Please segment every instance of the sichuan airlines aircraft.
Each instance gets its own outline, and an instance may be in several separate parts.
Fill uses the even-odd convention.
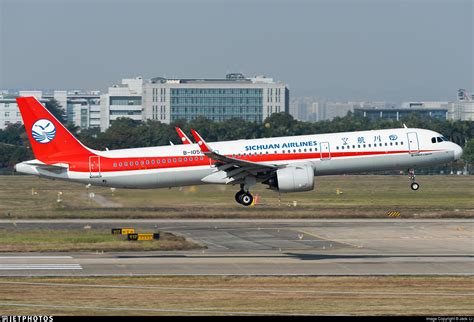
[[[462,148],[434,131],[414,128],[404,128],[258,139],[206,143],[196,131],[191,130],[197,144],[193,143],[186,137],[186,144],[170,146],[99,151],[88,148],[80,142],[42,105],[33,97],[20,97],[17,101],[32,148],[36,159],[16,164],[16,171],[52,179],[60,179],[101,186],[128,188],[157,188],[204,184],[238,184],[240,188],[235,197],[238,203],[247,206],[252,203],[253,197],[249,190],[257,183],[262,183],[279,192],[295,192],[308,191],[314,188],[314,176],[398,169],[409,169],[412,190],[416,190],[420,187],[415,181],[414,168],[446,163],[460,159]]]

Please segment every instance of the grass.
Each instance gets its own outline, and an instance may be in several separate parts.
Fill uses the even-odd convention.
[[[0,252],[59,252],[82,251],[140,251],[163,250],[185,250],[203,248],[197,244],[186,241],[184,237],[179,237],[167,232],[160,232],[160,240],[146,241],[127,241],[125,236],[112,236],[110,231],[100,230],[86,230],[82,231],[70,230],[12,230],[0,229]]]
[[[428,276],[410,277],[400,276],[390,277],[204,277],[142,277],[92,278],[0,278],[0,311],[5,315],[165,315],[173,314],[188,315],[216,315],[234,312],[260,314],[371,315],[473,315],[474,277],[432,277]],[[64,307],[54,309],[55,305]]]
[[[93,187],[86,189],[84,185],[61,181],[54,181],[28,176],[0,176],[0,218],[342,218],[353,217],[362,218],[387,217],[387,211],[400,211],[403,218],[424,218],[457,217],[471,218],[474,214],[474,179],[470,176],[418,176],[417,180],[421,186],[420,190],[415,192],[410,189],[408,177],[399,175],[353,175],[349,176],[332,176],[316,177],[316,189],[312,192],[281,194],[281,201],[278,194],[259,185],[251,191],[259,196],[260,202],[254,207],[246,208],[234,202],[234,195],[239,187],[214,185],[165,189],[135,190],[123,189],[111,190],[107,188]],[[95,199],[88,198],[90,192],[95,192]],[[61,202],[57,202],[59,191],[60,195]]]

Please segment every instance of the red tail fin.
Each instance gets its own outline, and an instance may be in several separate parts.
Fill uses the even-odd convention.
[[[25,128],[32,148],[35,156],[39,160],[45,163],[51,164],[71,161],[83,156],[93,155],[93,153],[78,141],[35,97],[19,97],[16,100],[21,113]]]

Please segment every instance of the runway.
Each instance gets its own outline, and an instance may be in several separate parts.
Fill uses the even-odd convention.
[[[0,253],[0,276],[122,276],[145,275],[302,275],[306,276],[335,275],[474,275],[474,220],[466,219],[411,220],[403,219],[373,219],[359,220],[355,219],[301,220],[197,220],[84,220],[66,219],[62,220],[44,220],[0,221],[0,229],[82,229],[86,225],[96,229],[108,229],[125,226],[146,230],[161,230],[178,234],[207,247],[203,250],[163,252],[62,253],[58,254],[32,253],[24,254]]]

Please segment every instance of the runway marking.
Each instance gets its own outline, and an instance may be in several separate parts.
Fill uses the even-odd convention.
[[[357,245],[346,242],[343,242],[339,240],[330,239],[304,230],[300,229],[294,229],[298,232],[320,239],[330,242],[334,242],[336,243],[348,245],[348,246],[357,248],[361,248],[364,246],[360,245]]]
[[[71,259],[74,257],[70,256],[0,256],[0,259]]]
[[[225,246],[214,243],[204,239],[199,239],[198,241],[199,243],[203,243],[207,244],[206,243],[217,248],[221,248],[224,249],[229,250],[229,248]]]
[[[369,295],[408,296],[474,296],[474,292],[470,293],[448,292],[381,292],[373,292],[339,291],[328,291],[306,290],[292,290],[270,289],[250,289],[228,288],[205,288],[175,287],[153,286],[127,285],[87,284],[65,283],[39,282],[18,282],[0,281],[0,284],[9,285],[47,286],[77,287],[94,288],[130,289],[156,290],[179,291],[194,291],[217,292],[228,292],[251,293],[288,293],[332,295]]]
[[[0,270],[82,270],[82,266],[78,264],[0,264]]]
[[[120,311],[130,311],[153,312],[189,313],[215,313],[227,315],[299,315],[303,315],[305,316],[310,314],[301,314],[290,312],[270,312],[248,311],[226,311],[219,308],[194,308],[172,309],[145,308],[129,307],[109,307],[87,306],[54,305],[40,304],[22,303],[0,302],[0,306],[29,307],[45,308],[56,309],[74,309],[97,310]]]

